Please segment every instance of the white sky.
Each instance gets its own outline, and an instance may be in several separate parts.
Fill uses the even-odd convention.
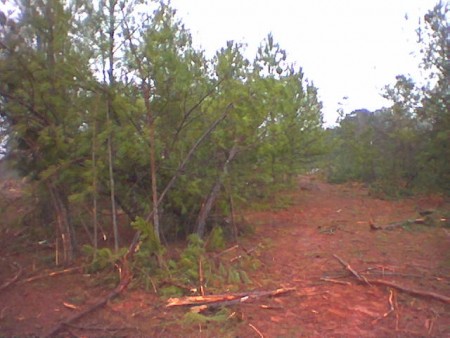
[[[348,113],[355,109],[364,108],[374,110],[390,104],[379,95],[385,85],[395,82],[395,76],[399,74],[411,74],[415,79],[419,79],[420,75],[418,68],[419,61],[416,31],[420,18],[436,4],[439,0],[171,0],[172,6],[178,10],[177,14],[191,31],[196,46],[206,50],[208,56],[214,55],[215,51],[225,46],[227,40],[232,40],[248,44],[245,55],[252,61],[256,53],[257,47],[270,31],[274,34],[274,40],[288,53],[288,60],[302,67],[306,75],[319,89],[319,94],[324,106],[325,121],[329,124],[335,123],[340,102],[344,102],[344,111]],[[349,98],[345,101],[341,99],[345,96]]]
[[[303,68],[307,78],[319,88],[319,95],[324,105],[325,120],[327,124],[335,124],[340,101],[346,114],[360,108],[374,110],[390,104],[379,95],[385,85],[394,83],[396,74],[410,74],[418,81],[421,75],[418,68],[419,59],[416,31],[421,17],[436,4],[439,0],[171,0],[172,6],[178,10],[177,14],[191,31],[195,45],[205,50],[210,57],[230,40],[248,44],[245,54],[251,61],[256,54],[257,48],[270,31],[274,36],[274,40],[288,53],[288,60]],[[8,0],[0,0],[0,9],[8,8]]]

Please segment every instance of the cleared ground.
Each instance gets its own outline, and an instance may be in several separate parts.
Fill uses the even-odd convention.
[[[145,292],[132,286],[113,301],[66,327],[60,334],[66,337],[88,337],[105,336],[128,337],[389,337],[450,337],[450,303],[444,297],[450,297],[450,229],[440,221],[441,216],[450,210],[449,204],[439,196],[414,198],[398,201],[389,201],[372,198],[365,189],[358,185],[329,185],[305,176],[295,191],[281,197],[271,211],[247,212],[244,216],[247,222],[255,227],[256,233],[240,240],[239,247],[227,253],[231,257],[242,254],[241,247],[251,251],[261,264],[258,269],[247,272],[253,283],[242,287],[253,290],[271,290],[279,288],[295,288],[295,290],[277,297],[261,298],[230,307],[228,319],[219,323],[189,321],[186,316],[188,308],[165,308],[165,301],[151,291]],[[42,257],[47,257],[51,263],[53,251],[27,241],[25,232],[14,231],[4,223],[0,228],[0,287],[12,283],[0,290],[0,336],[43,335],[59,322],[94,303],[113,289],[116,282],[98,284],[98,280],[79,271],[27,281],[31,277],[50,273],[42,268]],[[418,211],[433,210],[434,226],[414,224],[372,231],[369,224],[383,227],[393,222],[401,222],[421,217]],[[358,281],[334,255],[344,260],[364,279],[392,282],[405,289],[412,289],[424,295],[413,295],[400,289]],[[437,300],[426,293],[442,295],[445,300]],[[21,275],[13,281],[21,268]]]

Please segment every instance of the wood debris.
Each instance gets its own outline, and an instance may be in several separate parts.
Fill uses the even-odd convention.
[[[377,279],[371,279],[369,280],[363,276],[359,274],[345,261],[338,256],[337,255],[333,255],[335,258],[361,282],[363,282],[369,285],[380,285],[387,286],[412,295],[417,296],[434,299],[445,303],[450,305],[450,297],[432,292],[419,290],[402,286],[395,283],[383,280]]]
[[[17,273],[15,274],[13,278],[8,281],[4,283],[0,286],[0,291],[5,289],[11,285],[16,282],[22,273],[23,269],[22,268],[18,263],[14,262],[11,265],[15,268],[17,269]]]
[[[228,306],[263,297],[271,297],[280,295],[297,290],[295,288],[279,288],[279,289],[268,291],[253,291],[241,293],[227,294],[196,296],[189,296],[178,298],[169,298],[165,307],[182,306],[192,306],[196,307],[194,311],[200,310],[201,311],[208,309],[225,306]]]

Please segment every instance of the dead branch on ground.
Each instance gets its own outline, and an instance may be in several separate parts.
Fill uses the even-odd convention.
[[[392,282],[376,279],[378,280],[370,280],[370,284],[371,283],[375,285],[381,285],[391,287],[403,292],[408,293],[412,295],[417,296],[438,300],[447,304],[450,304],[450,297],[449,297],[439,294],[433,292],[423,291],[415,289],[405,287]]]
[[[60,322],[45,334],[44,337],[51,337],[55,335],[62,330],[66,326],[71,324],[80,318],[90,313],[103,306],[116,297],[125,290],[131,281],[132,280],[132,276],[129,270],[128,265],[126,259],[122,261],[123,269],[119,269],[121,280],[117,287],[107,295],[95,303],[84,310],[65,319]]]
[[[178,298],[170,298],[167,302],[166,307],[181,306],[185,306],[216,305],[232,305],[227,302],[234,302],[231,304],[239,303],[247,300],[246,297],[249,299],[255,299],[263,297],[271,297],[276,296],[290,292],[295,291],[297,288],[281,288],[276,290],[266,291],[252,291],[241,293],[221,294],[217,295],[195,296],[190,296]]]
[[[248,325],[261,337],[259,338],[264,338],[264,336],[255,326],[250,323]]]
[[[356,277],[359,281],[364,282],[369,285],[371,285],[370,284],[367,279],[363,276],[359,274],[351,267],[348,263],[338,256],[334,254],[333,256],[348,270]]]
[[[214,258],[216,258],[229,252],[239,248],[239,245],[237,244],[220,252],[215,255]]]
[[[253,252],[257,250],[260,246],[260,244],[259,244],[252,248],[247,250],[247,249],[241,246],[242,250],[244,251],[246,255],[251,256]],[[230,263],[231,263],[238,260],[243,258],[243,255],[239,255],[237,256],[236,256],[231,259],[230,258]]]
[[[372,324],[374,324],[380,320],[387,317],[388,315],[394,311],[395,311],[395,309],[393,301],[394,293],[392,289],[388,290],[390,291],[389,299],[389,303],[390,307],[389,310],[380,317],[372,321]]]
[[[228,306],[230,306],[242,303],[250,299],[247,295],[243,297],[237,298],[232,300],[220,301],[210,303],[191,307],[191,312],[198,313],[208,310],[212,310]]]
[[[346,281],[342,281],[330,278],[328,278],[324,277],[319,279],[322,281],[329,282],[338,284],[351,285],[351,283]]]
[[[376,224],[372,221],[369,222],[369,225],[370,229],[374,231],[379,230],[393,230],[396,228],[410,225],[415,224],[426,224],[426,219],[422,218],[418,218],[416,219],[403,221],[401,222],[396,222],[390,223],[386,225],[378,225]]]
[[[55,276],[80,270],[84,267],[82,266],[77,266],[79,267],[75,267],[57,271],[54,271],[49,273],[31,277],[20,281],[20,283],[24,283],[31,282],[37,280]]]
[[[4,290],[5,289],[11,285],[16,282],[22,273],[23,269],[22,268],[18,263],[14,262],[12,264],[17,270],[17,272],[12,279],[11,279],[0,286],[0,291]]]
[[[439,294],[433,292],[423,291],[405,287],[392,282],[376,279],[372,279],[368,280],[363,276],[359,275],[349,264],[336,255],[333,255],[345,268],[351,272],[353,276],[355,276],[360,282],[364,282],[369,285],[381,285],[391,287],[403,292],[408,293],[412,295],[417,296],[438,300],[447,304],[450,304],[450,297]]]

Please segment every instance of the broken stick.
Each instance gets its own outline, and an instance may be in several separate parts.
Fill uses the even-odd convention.
[[[14,277],[10,280],[6,282],[0,286],[0,291],[5,289],[11,285],[16,282],[22,273],[23,269],[22,268],[18,263],[14,262],[12,264],[17,270],[17,272]]]
[[[250,323],[248,325],[258,334],[260,338],[264,338],[264,336],[255,326]]]
[[[63,270],[55,271],[45,274],[34,276],[21,281],[20,283],[26,283],[41,279],[49,277],[51,277],[63,274],[81,270],[85,267],[82,266],[78,266],[76,267],[68,268]]]
[[[346,281],[340,281],[335,279],[324,277],[319,279],[322,281],[324,281],[338,284],[351,285],[351,283]]]
[[[341,258],[335,254],[332,255],[348,270],[356,277],[359,281],[364,282],[370,286],[372,286],[371,285],[367,279],[363,276],[359,274],[345,261]]]
[[[389,301],[390,309],[380,317],[372,321],[372,324],[374,324],[378,322],[380,320],[387,317],[388,315],[394,311],[395,311],[394,303],[393,302],[394,293],[391,288],[390,290]]]
[[[125,276],[120,282],[117,287],[106,296],[84,310],[71,316],[60,322],[45,334],[44,336],[49,338],[56,335],[58,333],[66,326],[73,323],[73,322],[86,315],[103,306],[116,297],[127,288],[128,284],[131,282],[132,276],[129,272],[127,266],[125,266]]]
[[[412,295],[431,298],[438,300],[447,304],[450,304],[450,297],[439,294],[432,292],[418,290],[409,288],[387,281],[377,279],[373,280],[369,280],[364,277],[360,275],[346,262],[336,255],[332,255],[361,282],[363,281],[367,284],[371,286],[372,284],[377,285],[381,285],[391,287],[404,292],[408,293]]]
[[[370,280],[370,283],[380,285],[391,287],[396,289],[410,294],[415,296],[419,296],[428,298],[432,298],[436,300],[438,300],[447,304],[450,304],[450,297],[449,297],[439,294],[432,292],[418,290],[405,287],[392,282],[376,279],[378,280]]]

